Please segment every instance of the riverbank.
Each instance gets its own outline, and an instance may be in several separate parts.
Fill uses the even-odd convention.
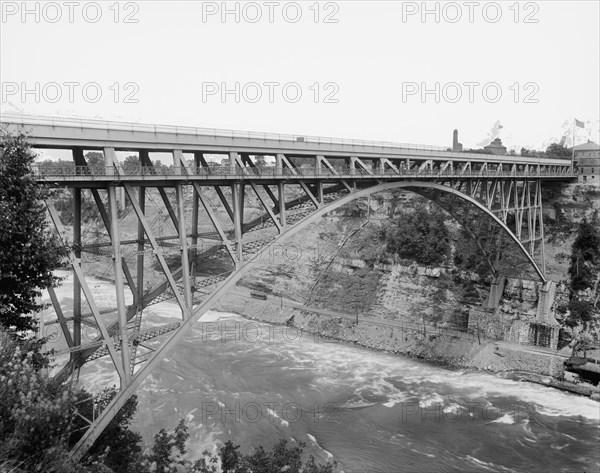
[[[251,320],[286,326],[295,331],[289,334],[292,339],[299,333],[307,334],[322,342],[335,341],[400,355],[452,368],[483,370],[495,373],[502,377],[541,384],[587,396],[598,390],[565,382],[563,362],[568,357],[554,351],[507,342],[478,338],[473,334],[449,330],[441,330],[431,326],[406,322],[385,320],[344,314],[329,310],[304,306],[292,300],[271,296],[265,301],[252,298],[249,289],[238,286],[213,308],[219,311],[232,312]]]

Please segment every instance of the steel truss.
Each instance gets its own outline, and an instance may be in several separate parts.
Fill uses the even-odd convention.
[[[208,162],[205,155],[215,152],[211,149],[170,148],[174,166],[163,170],[154,166],[148,155],[157,149],[155,144],[116,147],[112,143],[102,148],[105,166],[91,166],[85,161],[84,150],[98,147],[66,146],[73,151],[74,166],[35,169],[39,182],[73,190],[73,234],[69,237],[52,200],[46,201],[50,218],[65,244],[71,249],[69,261],[74,277],[72,316],[67,317],[53,289],[50,297],[71,358],[57,376],[63,380],[77,372],[86,362],[108,355],[121,382],[117,395],[91,424],[72,453],[75,458],[82,457],[148,374],[197,319],[247,272],[257,254],[274,246],[330,211],[355,199],[386,189],[404,188],[427,197],[447,210],[465,225],[472,223],[456,203],[466,201],[499,227],[527,258],[541,280],[545,282],[544,243],[542,204],[542,180],[565,180],[571,177],[570,165],[562,161],[551,163],[512,162],[487,156],[435,159],[416,156],[410,157],[279,152],[253,152],[247,149],[230,149],[227,153],[227,165],[215,166]],[[101,309],[85,276],[82,259],[86,254],[111,256],[115,288],[114,308]],[[142,330],[145,308],[173,298],[181,311],[181,321]],[[103,242],[86,242],[81,205],[90,194],[108,239]],[[167,237],[156,234],[165,224],[154,224],[152,208],[158,201],[173,231]],[[120,149],[133,150],[139,155],[139,164],[125,169],[116,157]],[[136,237],[123,234],[121,208],[130,208],[129,215],[135,219]],[[149,281],[148,259],[153,259],[164,279]],[[97,333],[90,341],[82,341],[82,325],[93,327]],[[273,166],[259,166],[257,156],[272,156]],[[495,268],[494,255],[487,254],[490,267]],[[82,311],[86,302],[90,312]]]

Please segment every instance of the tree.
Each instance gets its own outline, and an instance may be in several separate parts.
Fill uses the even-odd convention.
[[[600,264],[600,233],[595,222],[589,222],[584,218],[579,225],[577,235],[572,246],[572,253],[569,271],[571,278],[571,289],[574,291],[584,290],[594,285]]]
[[[268,473],[275,472],[298,473],[332,473],[337,466],[337,462],[322,464],[317,464],[312,454],[303,466],[301,457],[305,446],[304,442],[299,442],[297,447],[289,447],[286,439],[280,439],[271,450],[267,450],[260,444],[252,454],[243,454],[239,452],[239,445],[235,445],[229,440],[219,451],[219,456],[223,473]],[[196,462],[192,471],[196,471],[200,473],[210,473],[217,471],[212,467],[215,463],[213,455],[208,452],[203,452],[204,458]]]
[[[551,143],[547,148],[545,154],[547,158],[556,159],[571,159],[573,153],[569,149],[561,144],[557,143]]]
[[[137,410],[137,396],[133,395],[129,398],[103,431],[89,451],[87,462],[91,463],[100,461],[106,466],[115,471],[127,471],[130,465],[136,465],[140,461],[142,449],[140,445],[142,437],[139,433],[130,430],[131,421]],[[78,403],[77,410],[80,415],[88,419],[95,418],[94,414],[103,411],[117,393],[116,388],[107,388],[96,396],[92,396],[82,390],[79,397],[86,399]],[[88,425],[80,416],[75,419],[73,433],[69,439],[69,444],[72,448],[81,437]]]
[[[578,298],[572,298],[568,304],[569,314],[565,319],[564,324],[569,327],[573,328],[581,325],[584,331],[589,330],[590,326],[594,320],[593,313],[594,307],[591,301],[581,300]]]
[[[73,392],[49,379],[34,361],[35,352],[31,350],[31,342],[17,340],[9,333],[0,328],[0,406],[0,471],[48,471],[75,472],[82,471],[69,461],[67,439],[74,419],[71,400]]]
[[[66,251],[55,236],[50,233],[46,221],[43,200],[48,197],[49,191],[37,184],[31,172],[31,167],[35,157],[24,134],[11,134],[4,130],[0,132],[0,325],[20,332],[34,329],[37,325],[32,313],[41,310],[44,306],[36,301],[42,289],[58,283],[60,279],[51,272],[59,266]]]
[[[106,167],[105,159],[103,153],[99,152],[89,152],[85,154],[85,158],[89,168],[91,169],[93,174],[103,174],[105,171],[105,165]]]
[[[164,173],[168,170],[168,166],[162,163],[161,160],[157,160],[153,162],[153,165],[158,174],[163,173]],[[193,162],[192,164],[192,168],[194,166]]]
[[[570,298],[563,323],[567,327],[572,330],[575,335],[572,342],[574,353],[577,346],[585,346],[585,340],[594,338],[591,333],[597,329],[600,316],[597,308],[598,296],[598,291],[600,283],[600,231],[596,212],[591,222],[584,218],[579,224],[577,234],[572,246],[571,260],[569,269],[570,279]]]
[[[255,158],[255,163],[257,167],[262,167],[266,166],[266,161],[264,156],[260,155],[256,155]]]
[[[123,165],[123,169],[126,174],[136,174],[140,172],[140,168],[141,164],[138,156],[134,155],[130,155],[125,158]]]
[[[104,409],[117,390],[107,390],[95,397],[70,385],[61,385],[56,379],[51,379],[41,367],[47,365],[37,362],[37,345],[31,340],[19,340],[0,327],[0,472],[28,472],[99,473],[129,471],[130,466],[136,467],[142,464],[140,441],[142,436],[128,429],[137,405],[137,399],[134,395],[117,414],[95,443],[84,463],[77,464],[69,458],[69,451],[81,437],[89,424],[83,418],[94,419],[93,410]],[[134,473],[147,473],[148,469],[137,469]]]
[[[394,221],[383,230],[381,236],[386,242],[386,250],[402,258],[412,259],[421,264],[440,264],[446,259],[450,251],[450,236],[445,224],[444,214],[440,211],[428,212],[424,206],[419,206],[412,212],[404,212],[397,216]]]

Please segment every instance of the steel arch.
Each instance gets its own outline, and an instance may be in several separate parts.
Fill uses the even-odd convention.
[[[153,355],[131,379],[130,383],[118,393],[86,432],[72,451],[73,458],[81,458],[112,419],[124,405],[128,398],[133,395],[142,382],[163,358],[166,353],[174,346],[192,324],[199,320],[204,313],[208,310],[238,281],[254,267],[257,255],[228,277],[217,290],[210,295],[201,305],[194,310],[192,316],[183,321],[178,329],[155,351]],[[279,245],[328,213],[359,198],[383,191],[397,189],[426,188],[435,189],[455,195],[474,205],[493,219],[513,240],[527,257],[542,280],[546,283],[546,278],[533,259],[519,240],[506,225],[487,208],[475,199],[450,187],[430,182],[418,181],[400,181],[383,183],[352,192],[327,205],[325,205],[300,222],[284,231],[270,243],[264,247],[270,251],[277,245]]]

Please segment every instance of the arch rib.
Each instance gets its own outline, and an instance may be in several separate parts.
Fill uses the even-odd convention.
[[[142,382],[148,375],[162,360],[168,351],[174,347],[179,340],[196,321],[208,310],[240,279],[253,268],[260,256],[259,252],[253,258],[226,278],[220,287],[208,297],[193,311],[192,316],[183,321],[180,326],[152,355],[131,380],[129,384],[121,389],[96,420],[85,433],[71,453],[72,458],[80,459],[86,452],[123,406],[129,397],[133,395]],[[419,181],[402,181],[377,184],[367,188],[355,191],[317,210],[313,214],[291,227],[285,227],[282,233],[265,247],[270,251],[274,250],[275,245],[279,245],[326,214],[358,198],[365,197],[371,194],[387,190],[403,188],[430,188],[453,194],[473,204],[488,215],[507,232],[527,257],[542,280],[546,283],[546,279],[531,256],[517,238],[504,223],[487,208],[472,197],[466,195],[452,188],[434,183]]]

